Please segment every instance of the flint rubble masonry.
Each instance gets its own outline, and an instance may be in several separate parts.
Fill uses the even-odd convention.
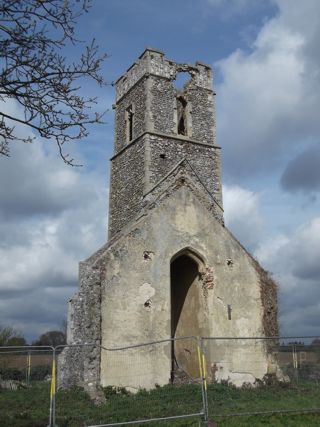
[[[209,66],[200,62],[193,64],[179,64],[167,59],[161,51],[149,47],[116,83],[115,121],[115,150],[111,162],[108,242],[84,262],[80,263],[79,290],[69,303],[68,344],[94,344],[94,347],[68,348],[59,356],[58,387],[83,386],[97,402],[102,402],[101,385],[123,386],[133,391],[165,384],[178,377],[179,368],[191,375],[198,375],[197,349],[192,340],[144,347],[126,353],[107,350],[118,347],[182,336],[274,336],[278,334],[277,311],[277,287],[268,274],[224,226],[220,156],[221,149],[216,143],[216,131],[212,71]],[[207,371],[212,373],[212,381],[230,381],[237,385],[261,379],[275,363],[271,347],[260,341],[249,346],[243,342],[219,341],[210,341],[207,347]],[[188,73],[190,77],[181,90],[175,87],[175,80],[180,72]]]

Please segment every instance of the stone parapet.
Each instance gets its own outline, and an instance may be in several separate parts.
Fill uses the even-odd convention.
[[[167,59],[164,55],[164,53],[156,49],[147,48],[135,63],[128,69],[126,73],[115,82],[116,90],[116,103],[145,75],[153,75],[171,80],[175,79],[178,72],[188,72],[193,75],[197,86],[207,89],[212,90],[212,69],[207,65],[197,61],[195,65],[185,64],[179,64]]]

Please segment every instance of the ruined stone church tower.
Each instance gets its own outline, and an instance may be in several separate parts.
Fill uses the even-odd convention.
[[[68,340],[71,344],[94,343],[107,349],[184,336],[261,336],[277,334],[277,316],[276,287],[265,272],[224,226],[220,164],[220,147],[216,144],[214,102],[211,67],[199,62],[194,65],[178,64],[166,58],[162,52],[154,49],[146,49],[136,62],[116,82],[115,125],[115,150],[111,162],[111,173],[109,215],[109,239],[107,244],[80,265],[80,282],[79,291],[70,302]],[[155,358],[148,349],[140,357],[140,365],[152,365],[152,372],[141,385],[133,374],[140,367],[131,364],[130,368],[113,364],[110,357],[98,347],[80,352],[73,349],[65,350],[61,357],[59,379],[61,385],[84,384],[119,385],[149,387],[170,382],[175,363],[192,372],[195,349],[176,345],[166,345]],[[262,377],[268,370],[268,350],[261,344],[258,350],[260,362],[244,360],[253,378]],[[220,378],[231,378],[240,354],[231,355],[222,345],[215,351],[214,360],[228,359],[228,372],[222,372]],[[189,79],[180,90],[174,84],[179,73],[188,73]]]

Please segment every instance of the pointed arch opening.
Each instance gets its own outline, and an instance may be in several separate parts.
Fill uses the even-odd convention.
[[[201,319],[202,305],[202,293],[201,278],[204,264],[201,258],[193,251],[188,248],[177,253],[171,260],[170,270],[171,288],[171,337],[176,338],[190,336],[200,336],[203,328]],[[189,375],[197,375],[198,371],[198,362],[196,349],[193,341],[177,340],[172,342],[172,380],[183,372]]]

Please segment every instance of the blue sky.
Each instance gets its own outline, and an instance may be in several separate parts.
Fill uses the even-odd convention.
[[[90,255],[106,241],[108,199],[109,161],[113,151],[113,110],[114,90],[111,83],[125,71],[148,45],[163,50],[167,57],[179,62],[193,63],[199,60],[213,66],[217,116],[217,142],[222,148],[225,217],[228,226],[279,283],[280,326],[282,334],[320,334],[320,216],[319,212],[320,170],[320,84],[319,40],[320,36],[320,2],[316,0],[161,0],[94,0],[92,9],[80,19],[77,29],[79,39],[88,40],[94,37],[103,51],[109,54],[102,71],[110,84],[102,89],[88,83],[82,87],[83,93],[98,96],[100,110],[108,109],[105,124],[92,128],[87,140],[69,149],[83,164],[83,168],[71,168],[63,164],[54,146],[38,140],[31,145],[13,144],[11,158],[0,158],[0,324],[15,326],[31,340],[49,329],[58,328],[66,315],[67,301],[77,289],[77,263]],[[79,50],[67,47],[65,53],[70,59],[78,57]],[[6,107],[13,112],[19,108],[11,102]],[[23,136],[28,131],[18,128]]]

